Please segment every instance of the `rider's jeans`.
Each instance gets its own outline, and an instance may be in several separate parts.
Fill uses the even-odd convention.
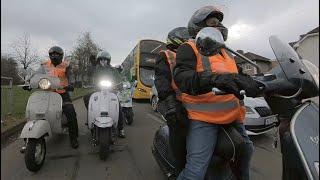
[[[191,120],[187,137],[187,162],[184,169],[179,175],[178,180],[200,180],[204,179],[208,166],[210,162],[217,139],[218,131],[219,126],[214,124],[204,122],[195,120]],[[245,129],[243,124],[239,123],[235,123],[235,127],[244,138],[247,145],[244,152],[241,156],[238,167],[241,174],[241,179],[245,180],[249,180],[249,174],[250,162],[253,151],[253,144],[246,133]]]

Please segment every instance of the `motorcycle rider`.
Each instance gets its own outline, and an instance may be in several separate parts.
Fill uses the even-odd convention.
[[[62,48],[58,46],[54,46],[49,49],[49,60],[42,62],[40,67],[35,74],[47,74],[54,77],[58,77],[63,88],[64,89],[54,90],[61,95],[63,102],[63,112],[66,116],[68,120],[69,134],[70,139],[71,147],[76,149],[79,146],[77,138],[78,136],[78,127],[76,113],[68,92],[74,90],[74,80],[73,75],[71,71],[71,68],[68,61],[63,60],[64,53]],[[23,89],[28,90],[32,90],[27,86],[23,86]]]
[[[117,93],[119,94],[117,94],[121,103],[122,111],[125,116],[126,122],[127,124],[131,124],[133,122],[129,122],[127,118],[128,118],[129,115],[132,119],[134,115],[132,107],[132,99],[133,93],[131,85],[129,81],[128,82],[126,76],[123,76],[123,80],[122,83],[124,86],[122,90]]]
[[[167,36],[167,50],[163,51],[160,51],[156,59],[155,74],[155,86],[157,90],[159,100],[158,104],[160,113],[164,116],[167,121],[167,124],[169,128],[169,143],[176,161],[175,163],[176,171],[177,176],[184,167],[186,160],[186,140],[187,123],[188,121],[186,112],[181,103],[181,94],[178,89],[174,82],[172,75],[172,71],[175,65],[175,61],[176,51],[179,46],[183,43],[189,39],[188,29],[185,27],[177,27],[170,31]]]
[[[111,78],[113,83],[115,84],[119,84],[121,81],[121,77],[117,70],[113,67],[111,66],[110,61],[111,63],[111,58],[110,54],[106,51],[101,51],[96,55],[97,66],[94,66],[93,77],[93,81],[95,82],[102,76],[107,76]],[[120,102],[119,103],[119,107],[120,107],[119,111],[118,128],[118,132],[119,130],[118,136],[122,138],[125,138],[125,134],[123,122],[123,114],[121,109]],[[88,109],[88,105],[90,97],[93,93],[93,92],[89,94],[88,94],[83,97],[84,103],[87,109]],[[115,94],[117,94],[116,91]]]
[[[217,50],[213,55],[207,56],[201,55],[196,48],[194,40],[190,40],[182,45],[177,49],[176,64],[174,71],[174,80],[182,93],[182,102],[187,110],[190,121],[187,138],[187,163],[177,179],[190,179],[199,180],[204,178],[216,144],[219,125],[228,124],[232,124],[242,136],[246,145],[238,155],[235,162],[231,164],[234,175],[239,179],[245,180],[249,179],[249,169],[251,157],[254,149],[253,144],[246,133],[243,123],[245,112],[244,108],[239,100],[244,98],[240,94],[240,90],[245,90],[247,96],[255,97],[257,95],[258,87],[254,81],[248,76],[240,77],[234,59],[223,49]],[[225,41],[227,37],[228,30],[222,24],[223,14],[220,10],[213,6],[206,6],[199,9],[194,13],[189,21],[188,26],[189,35],[194,38],[201,29],[205,27],[214,27],[220,30]],[[224,95],[215,95],[211,92],[213,87],[219,88],[227,93]]]

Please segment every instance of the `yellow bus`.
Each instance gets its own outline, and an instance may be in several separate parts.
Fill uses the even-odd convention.
[[[136,99],[149,99],[151,89],[153,85],[154,77],[154,68],[156,55],[162,50],[166,50],[166,44],[156,40],[146,39],[144,40],[140,40],[134,48],[125,59],[122,63],[123,69],[123,73],[132,83],[136,82],[136,85],[134,89],[133,98]]]

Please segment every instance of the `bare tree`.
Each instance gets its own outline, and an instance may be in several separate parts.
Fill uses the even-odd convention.
[[[77,75],[76,80],[79,80],[81,76],[81,81],[83,82],[85,78],[85,77],[90,78],[88,77],[90,73],[89,69],[91,65],[90,61],[90,57],[95,56],[101,50],[99,47],[93,40],[90,32],[84,32],[78,39],[76,47],[73,49],[72,54],[73,59],[78,62],[74,62],[77,66],[78,67],[74,69],[77,71],[75,72]]]
[[[14,57],[19,64],[23,66],[23,69],[27,70],[29,67],[39,62],[39,57],[36,52],[32,47],[31,45],[30,36],[28,33],[24,33],[22,37],[18,38],[18,40],[11,45],[12,48],[14,53]]]

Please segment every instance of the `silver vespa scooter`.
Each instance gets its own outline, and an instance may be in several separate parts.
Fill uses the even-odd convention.
[[[115,141],[116,131],[118,125],[119,111],[119,101],[117,95],[111,91],[118,85],[114,86],[111,81],[105,79],[101,79],[98,83],[98,88],[101,90],[92,94],[89,100],[88,109],[88,122],[87,124],[89,129],[91,130],[92,140],[94,146],[99,145],[99,155],[101,160],[105,160],[110,152],[110,148],[111,144]]]
[[[29,98],[27,103],[25,117],[26,115],[27,122],[23,128],[21,133],[20,138],[24,139],[25,143],[21,150],[21,153],[24,153],[25,163],[28,170],[35,172],[39,170],[42,166],[44,162],[46,154],[46,143],[54,134],[63,133],[67,128],[67,120],[63,113],[62,108],[63,102],[61,97],[58,93],[50,91],[53,89],[61,89],[60,82],[59,78],[49,76],[45,74],[34,74],[31,78],[29,84],[23,86],[28,86],[33,89],[37,89],[37,91],[31,94]]]

